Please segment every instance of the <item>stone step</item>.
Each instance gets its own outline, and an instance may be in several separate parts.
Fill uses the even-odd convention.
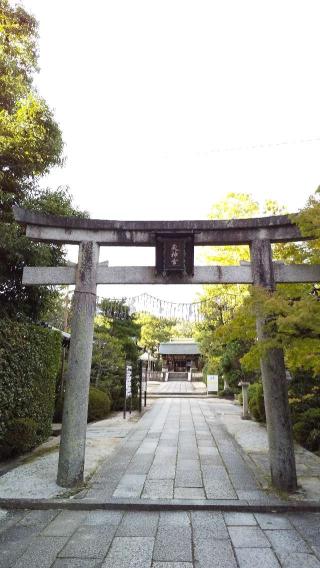
[[[186,372],[169,372],[168,375],[168,381],[187,381],[188,379],[188,373]]]

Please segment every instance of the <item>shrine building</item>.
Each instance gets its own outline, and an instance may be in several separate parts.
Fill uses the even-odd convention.
[[[198,372],[201,368],[201,356],[199,344],[190,338],[185,338],[183,339],[173,339],[168,342],[160,343],[159,350],[162,360],[162,369],[163,373],[168,373],[170,374],[169,378],[174,379],[173,373],[186,374],[193,370]]]

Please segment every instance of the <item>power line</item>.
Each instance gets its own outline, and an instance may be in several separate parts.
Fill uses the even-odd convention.
[[[213,153],[236,152],[256,150],[268,148],[272,148],[284,146],[297,145],[308,144],[320,142],[320,137],[315,137],[315,138],[292,140],[288,140],[276,142],[266,143],[262,143],[251,145],[247,145],[231,147],[214,148],[206,152],[207,151],[197,153]]]
[[[252,144],[253,145],[246,145],[219,147],[213,148],[208,150],[198,151],[194,151],[195,155],[202,155],[218,153],[230,153],[254,151],[259,150],[276,148],[276,147],[300,145],[306,144],[319,143],[320,141],[320,137],[316,137],[312,138],[292,140],[287,140],[276,142]],[[13,163],[7,162],[4,164],[0,165],[0,171],[3,173],[10,172],[10,170],[18,169],[22,170],[24,166]],[[104,162],[95,162],[94,165],[104,164]],[[33,178],[33,174],[29,174],[25,177]],[[162,152],[165,154],[169,154],[172,152]],[[35,177],[41,177],[37,175],[36,175]]]

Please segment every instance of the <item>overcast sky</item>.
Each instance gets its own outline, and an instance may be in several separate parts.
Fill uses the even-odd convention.
[[[114,219],[187,219],[207,217],[211,204],[230,191],[249,192],[262,203],[267,197],[277,199],[291,211],[298,210],[320,183],[320,112],[319,35],[320,5],[318,0],[192,0],[90,0],[24,0],[23,4],[40,21],[40,73],[37,79],[38,89],[54,110],[65,140],[66,167],[49,175],[45,183],[53,187],[60,184],[69,185],[77,205],[89,211],[91,217]],[[145,251],[135,254],[117,250],[103,252],[102,259],[109,258],[112,264],[153,264],[153,253]],[[172,287],[142,287],[161,297],[192,298],[192,287],[172,291]],[[132,293],[112,288],[110,295]],[[105,287],[98,292],[108,294]]]

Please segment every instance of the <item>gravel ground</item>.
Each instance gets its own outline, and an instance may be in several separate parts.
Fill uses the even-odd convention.
[[[56,479],[58,463],[58,457],[59,437],[52,438],[33,453],[28,455],[23,462],[13,469],[0,477],[0,498],[52,498],[66,493],[66,489],[56,485]],[[133,412],[124,422],[122,413],[117,413],[108,419],[88,425],[87,432],[85,468],[85,481],[93,474],[101,462],[113,453],[122,440],[135,425],[140,416],[137,412]]]

